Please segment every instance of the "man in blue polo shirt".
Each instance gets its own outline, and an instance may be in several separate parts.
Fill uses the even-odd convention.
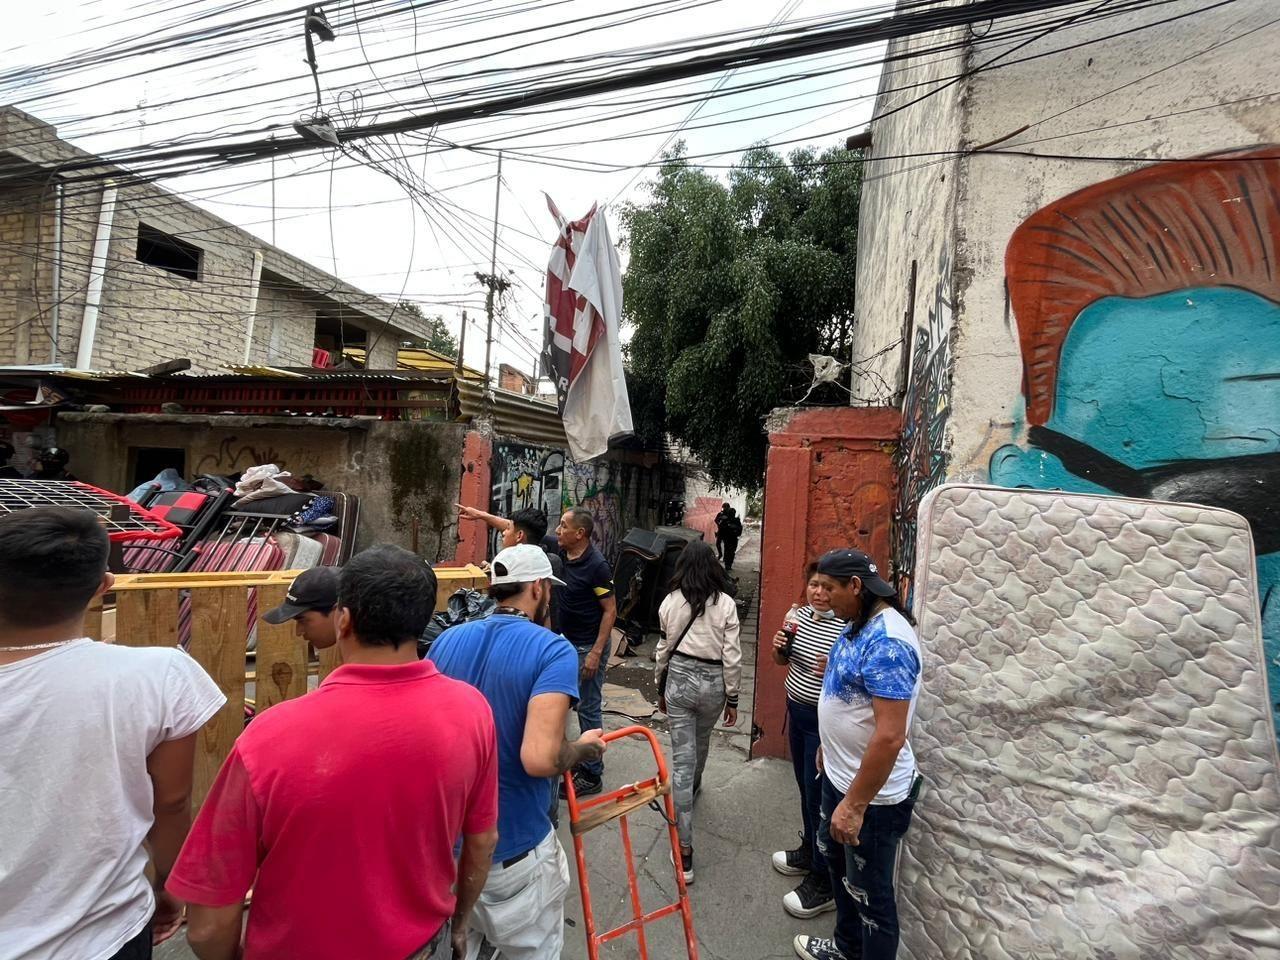
[[[574,743],[564,737],[568,712],[578,696],[578,659],[574,648],[562,637],[540,625],[546,617],[553,584],[564,585],[554,576],[545,551],[531,544],[520,544],[500,551],[492,562],[489,595],[499,604],[492,616],[448,629],[434,642],[429,656],[441,673],[478,688],[492,707],[498,741],[499,839],[488,879],[472,914],[467,957],[477,956],[482,935],[505,960],[554,960],[560,956],[564,938],[563,905],[569,886],[568,864],[552,826],[553,779],[579,763],[602,758],[606,746],[600,729],[588,730]]]
[[[611,568],[592,542],[594,522],[589,510],[577,506],[564,513],[556,531],[564,562],[562,576],[566,584],[557,592],[559,610],[557,627],[578,652],[580,692],[578,707],[579,729],[584,730],[602,727],[603,685],[610,652],[611,634],[617,614]],[[582,764],[575,770],[574,789],[578,798],[598,793],[602,790],[603,761],[594,760]]]

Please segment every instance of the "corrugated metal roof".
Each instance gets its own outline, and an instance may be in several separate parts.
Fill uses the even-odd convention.
[[[451,374],[455,373],[456,361],[439,352],[424,348],[401,348],[397,354],[397,366],[401,369],[445,372]],[[366,351],[359,348],[348,348],[343,352],[354,361],[364,363],[366,358]],[[462,370],[462,377],[483,380],[485,375],[481,372],[464,366]]]
[[[495,432],[530,442],[562,447],[567,446],[567,438],[556,406],[529,396],[494,388],[492,403],[487,402],[482,384],[460,379],[457,381],[462,418],[473,420],[487,416],[491,419]]]

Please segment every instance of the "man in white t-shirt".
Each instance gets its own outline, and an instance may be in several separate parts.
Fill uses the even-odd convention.
[[[0,516],[0,960],[145,960],[152,955],[152,938],[172,931],[180,918],[181,904],[160,891],[188,831],[196,733],[226,701],[216,685],[192,659],[176,648],[131,648],[94,642],[84,636],[84,621],[89,602],[111,588],[113,577],[107,572],[108,538],[97,515],[85,510],[41,506]],[[155,875],[147,879],[148,850]]]
[[[920,687],[921,669],[920,646],[909,615],[901,606],[894,588],[880,577],[876,566],[866,554],[848,548],[831,551],[818,560],[817,575],[828,593],[833,611],[850,624],[831,649],[818,710],[820,746],[819,762],[823,775],[818,844],[827,859],[836,906],[835,939],[797,935],[793,944],[796,954],[805,960],[891,960],[897,955],[899,933],[894,878],[899,842],[908,829],[920,782],[908,734]]]

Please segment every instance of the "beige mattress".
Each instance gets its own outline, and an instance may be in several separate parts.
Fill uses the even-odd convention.
[[[1194,505],[950,484],[933,491],[920,506],[914,601],[925,655],[923,690],[910,736],[927,784],[899,863],[902,957],[935,960],[1158,960],[1280,957],[1280,794],[1277,753],[1264,667],[1253,548],[1248,525],[1235,514]]]

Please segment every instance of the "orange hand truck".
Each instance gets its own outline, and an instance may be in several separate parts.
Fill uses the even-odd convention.
[[[677,912],[681,912],[689,959],[697,960],[698,954],[691,907],[680,863],[680,851],[670,776],[664,754],[654,732],[643,726],[633,725],[602,735],[606,742],[632,737],[646,737],[652,749],[657,767],[657,776],[631,784],[581,804],[577,800],[570,771],[565,774],[567,800],[584,916],[589,960],[599,960],[601,945],[632,931],[637,933],[640,960],[648,960],[649,954],[644,925]],[[597,934],[589,887],[583,839],[586,833],[615,819],[619,820],[634,918],[614,929]],[[627,816],[640,807],[652,807],[662,813],[660,798],[665,806],[664,818],[667,822],[678,893],[677,901],[646,914],[642,907]]]

